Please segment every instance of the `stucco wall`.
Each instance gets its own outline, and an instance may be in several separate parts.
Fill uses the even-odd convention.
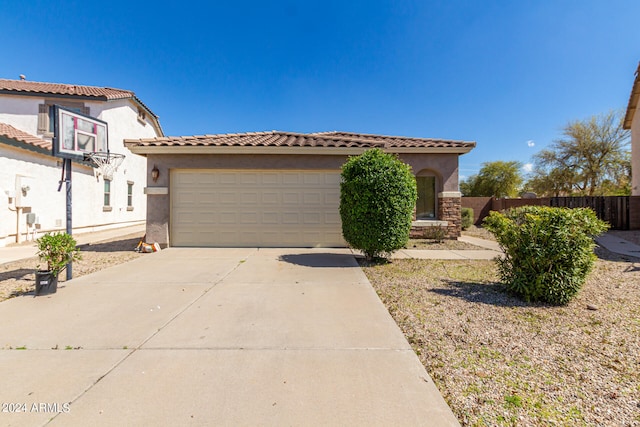
[[[174,155],[166,155],[148,154],[147,159],[147,183],[148,187],[170,188],[169,171],[173,169],[294,169],[303,170],[308,169],[339,170],[346,160],[348,156],[330,155]],[[458,154],[402,154],[399,159],[411,166],[415,175],[424,170],[436,171],[439,177],[437,192],[458,192]],[[171,194],[147,194],[147,242],[157,242],[164,247],[170,244],[169,239],[170,205]],[[155,165],[160,173],[157,183],[151,180],[151,172]]]
[[[37,135],[38,105],[43,103],[43,99],[36,97],[21,97],[6,95],[0,96],[0,122],[6,123],[32,135]]]
[[[125,99],[108,102],[83,101],[90,109],[90,114],[109,123],[109,150],[126,155],[123,163],[114,175],[111,185],[111,210],[103,210],[104,182],[94,177],[92,168],[73,163],[73,225],[75,231],[82,231],[141,223],[146,219],[146,198],[144,191],[146,180],[146,159],[129,151],[123,144],[124,139],[153,137],[158,136],[151,123],[142,123],[138,120],[137,109],[130,100]],[[66,201],[63,190],[58,194],[57,189],[61,174],[61,160],[54,157],[0,143],[0,246],[16,241],[16,213],[10,210],[5,190],[14,190],[16,175],[28,175],[33,183],[29,198],[33,196],[32,209],[38,216],[43,230],[66,229]],[[0,121],[37,136],[37,125],[38,105],[45,102],[45,98],[6,96],[0,97]],[[133,209],[127,208],[127,182],[133,182]],[[26,219],[21,217],[22,231],[26,229]]]
[[[0,246],[15,242],[17,221],[23,234],[20,240],[25,240],[27,231],[26,212],[17,213],[15,199],[10,203],[5,191],[16,191],[16,179],[30,188],[26,196],[22,197],[21,207],[25,207],[37,216],[41,225],[40,232],[66,229],[66,199],[65,186],[58,192],[58,183],[61,177],[62,162],[54,157],[0,144]],[[73,208],[73,225],[75,230],[96,226],[108,226],[114,223],[102,210],[103,194],[103,184],[94,178],[92,168],[74,163],[72,182]],[[122,216],[120,220],[126,222],[137,220],[133,216],[129,219]]]

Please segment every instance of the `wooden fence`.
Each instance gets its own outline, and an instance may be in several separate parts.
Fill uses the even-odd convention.
[[[550,198],[550,206],[554,207],[583,208],[590,208],[595,211],[598,218],[609,223],[612,229],[623,230],[630,230],[630,213],[629,209],[630,205],[628,196],[593,196],[591,197],[556,197]]]
[[[612,229],[621,230],[635,230],[640,229],[640,196],[593,196],[589,197],[566,197],[502,199],[486,197],[462,197],[462,207],[471,207],[474,211],[474,221],[475,225],[481,225],[483,220],[491,210],[499,211],[510,208],[531,205],[536,205],[575,208],[582,207],[591,208],[599,218],[609,223]]]

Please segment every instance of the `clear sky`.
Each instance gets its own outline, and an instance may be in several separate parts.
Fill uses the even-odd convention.
[[[310,132],[331,130],[476,141],[477,148],[460,158],[461,177],[476,173],[483,162],[505,159],[529,163],[532,155],[561,136],[561,128],[570,121],[626,107],[640,56],[640,0],[549,0],[387,1],[383,0],[261,1],[110,1],[0,0],[0,78],[16,79],[23,73],[28,80],[113,87],[131,90],[158,115],[167,136],[274,130]]]

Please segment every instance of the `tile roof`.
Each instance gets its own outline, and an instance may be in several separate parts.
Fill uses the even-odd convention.
[[[16,80],[0,79],[0,92],[30,93],[77,96],[95,98],[103,100],[110,100],[132,98],[136,95],[131,91],[111,88],[54,83],[37,82],[22,80]]]
[[[0,122],[0,137],[4,137],[18,142],[23,143],[29,146],[36,147],[46,151],[52,151],[52,145],[50,141],[47,141],[23,131],[16,128],[8,124]]]
[[[635,74],[635,78],[627,108],[626,113],[623,124],[623,129],[630,129],[638,103],[640,96],[640,62]]]
[[[325,132],[304,134],[298,133],[275,131],[258,132],[193,136],[148,138],[144,139],[131,139],[125,140],[125,146],[134,147],[202,146],[225,147],[314,147],[351,148],[380,148],[384,149],[403,148],[423,148],[470,149],[476,146],[474,142],[416,138],[363,134],[343,132]]]
[[[160,135],[164,135],[158,116],[131,91],[127,90],[113,88],[55,83],[38,82],[23,80],[0,79],[0,94],[35,95],[73,96],[104,101],[109,101],[123,99],[132,99],[151,115]]]

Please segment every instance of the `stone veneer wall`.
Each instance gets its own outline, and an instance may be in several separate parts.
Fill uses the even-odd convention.
[[[445,194],[443,195],[439,195],[438,202],[438,219],[442,221],[447,221],[448,223],[446,237],[450,239],[457,239],[461,234],[461,197],[451,197]]]
[[[461,236],[461,209],[462,199],[459,192],[443,192],[438,195],[438,219],[430,221],[416,222],[412,225],[410,233],[410,238],[422,239],[425,238],[433,238],[434,232],[436,227],[440,227],[445,228],[444,239],[456,239]],[[415,220],[415,211],[414,213],[414,222]]]

